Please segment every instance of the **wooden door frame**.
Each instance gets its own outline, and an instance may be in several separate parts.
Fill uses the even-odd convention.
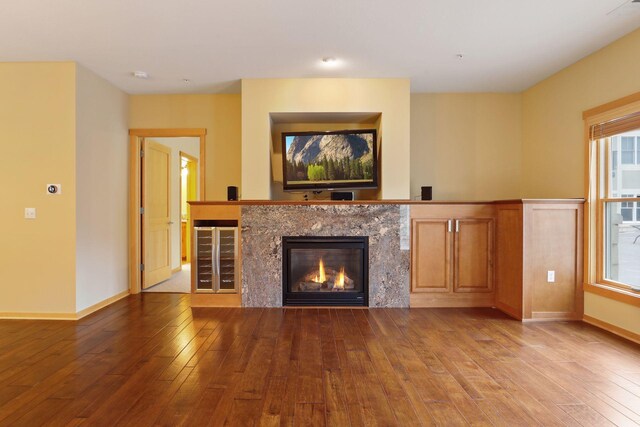
[[[199,169],[200,179],[200,199],[205,193],[205,144],[207,132],[205,128],[170,128],[166,129],[129,129],[129,235],[129,290],[131,294],[141,293],[141,281],[142,277],[140,267],[142,257],[141,255],[142,231],[140,221],[141,193],[141,170],[140,161],[141,139],[146,138],[191,137],[199,137],[200,149]]]
[[[185,152],[181,151],[179,153],[181,162],[182,162],[182,158],[186,158],[190,163],[195,163],[197,168],[199,165],[199,159]],[[179,199],[179,211],[181,215],[182,213],[182,168],[180,171],[180,184],[179,188],[180,192]],[[189,239],[186,246],[186,253],[187,255],[186,260],[187,264],[191,262],[191,243]],[[202,200],[201,191],[196,191],[197,195],[196,201]],[[182,243],[182,225],[180,228],[180,239]],[[181,262],[179,270],[182,270],[182,255],[181,258]],[[186,231],[187,237],[189,234],[189,230]],[[198,175],[200,175],[200,171],[198,169]],[[180,219],[182,223],[182,216]],[[189,221],[186,223],[188,224],[191,222]],[[188,188],[187,193],[188,195]]]

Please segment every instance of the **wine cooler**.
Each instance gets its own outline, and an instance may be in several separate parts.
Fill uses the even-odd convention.
[[[227,293],[238,293],[238,227],[216,227],[209,226],[203,227],[195,226],[194,233],[196,292]]]

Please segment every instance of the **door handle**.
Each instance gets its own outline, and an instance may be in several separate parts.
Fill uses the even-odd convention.
[[[175,222],[171,221],[170,221],[166,224],[171,225]]]
[[[451,233],[452,231],[452,221],[450,218],[447,222],[447,224],[448,232]]]
[[[459,233],[459,220],[456,219],[455,222],[455,232],[458,233]]]

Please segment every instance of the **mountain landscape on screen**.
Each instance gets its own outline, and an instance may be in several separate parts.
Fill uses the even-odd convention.
[[[374,162],[374,133],[369,132],[361,133],[341,133],[290,135],[284,136],[286,152],[285,179],[288,185],[318,183],[353,184],[373,182]]]

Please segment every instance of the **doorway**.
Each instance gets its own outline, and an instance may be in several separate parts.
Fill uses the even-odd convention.
[[[130,171],[130,292],[190,292],[190,219],[187,201],[204,199],[204,146],[206,131],[201,129],[132,129],[130,133],[131,166]]]

